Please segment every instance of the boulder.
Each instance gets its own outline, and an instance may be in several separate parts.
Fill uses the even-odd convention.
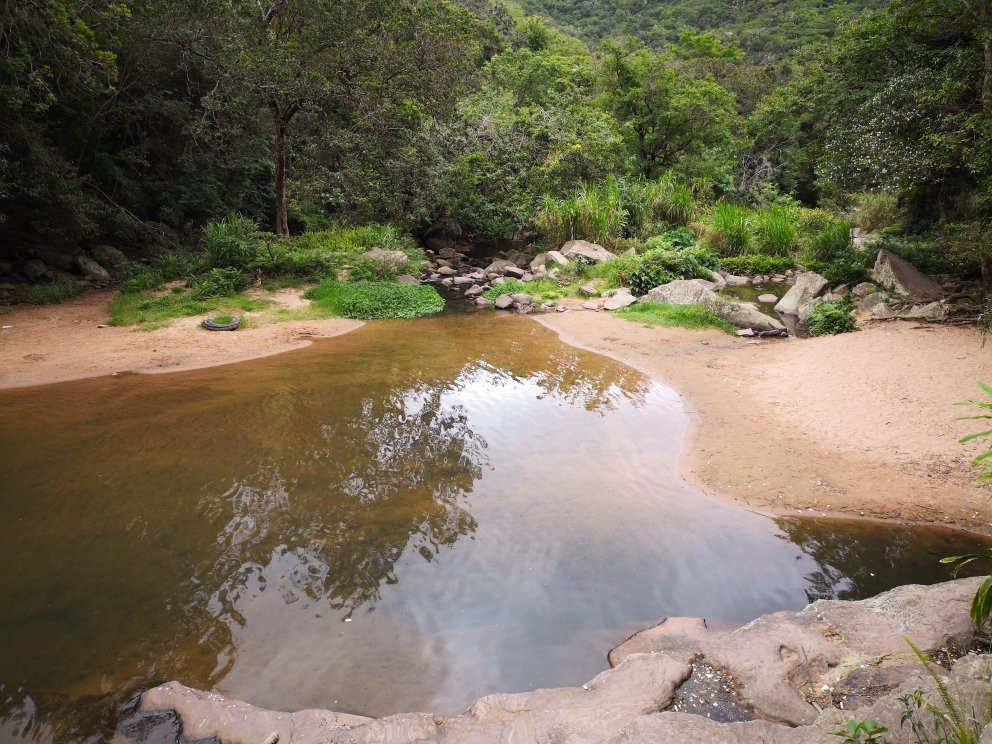
[[[409,260],[407,256],[401,251],[389,251],[379,247],[375,247],[361,254],[360,258],[374,262],[378,264],[398,270],[407,264]]]
[[[899,315],[888,303],[883,301],[878,303],[871,308],[872,316],[878,320],[884,320],[899,317]]]
[[[763,294],[758,296],[757,301],[761,303],[768,304],[773,304],[777,303],[779,298],[775,295],[771,294]]]
[[[582,295],[591,297],[599,294],[598,288],[593,284],[585,284],[580,286],[578,291]]]
[[[471,277],[467,276],[456,276],[452,278],[455,285],[470,285],[474,283],[474,281]]]
[[[939,322],[945,320],[948,314],[948,309],[943,301],[936,301],[929,303],[915,306],[906,312],[901,316],[910,319],[916,319],[934,322]]]
[[[511,296],[506,294],[503,294],[498,296],[494,302],[494,306],[498,309],[507,309],[513,304],[513,300]]]
[[[503,259],[496,259],[486,267],[485,271],[491,273],[502,274],[505,269],[511,267],[516,268],[516,264],[514,262]]]
[[[109,271],[114,276],[119,277],[125,274],[129,262],[125,254],[113,246],[107,245],[96,245],[90,250],[90,254],[98,263]]]
[[[51,249],[41,249],[35,251],[35,255],[45,263],[66,272],[72,272],[76,270],[75,257],[77,252],[69,250],[63,251]]]
[[[514,265],[512,265],[504,268],[502,272],[505,276],[523,280],[527,273],[522,269]]]
[[[449,266],[438,266],[437,273],[443,276],[449,277],[453,276],[458,272],[454,269]]]
[[[512,262],[519,268],[525,268],[529,265],[530,257],[526,254],[518,250],[508,252],[507,259]]]
[[[858,311],[861,312],[870,310],[880,303],[884,303],[889,299],[889,295],[885,292],[881,291],[875,291],[861,297],[855,301],[855,306]],[[870,286],[877,289],[874,284]]]
[[[532,304],[533,300],[532,296],[528,294],[524,293],[516,293],[510,296],[513,302],[519,305],[528,305]]]
[[[863,282],[856,285],[850,292],[857,297],[864,297],[878,291],[878,286],[871,282]]]
[[[720,316],[737,327],[750,329],[757,332],[768,331],[782,331],[787,330],[782,322],[763,313],[750,303],[721,302],[715,309]]]
[[[755,336],[755,332],[750,328],[745,328],[737,331],[736,336],[750,338]]]
[[[111,282],[111,276],[107,270],[97,262],[85,254],[81,254],[75,257],[76,266],[84,276],[96,282]]]
[[[600,303],[592,300],[587,300],[589,301],[584,302],[582,306],[584,309],[589,310],[598,311],[600,308]]]
[[[416,277],[409,275],[401,275],[396,278],[397,283],[409,285],[416,285],[420,283]]]
[[[530,263],[531,270],[536,272],[539,268],[544,267],[551,265],[559,265],[563,266],[568,263],[568,259],[563,256],[559,251],[550,251],[538,254]]]
[[[486,309],[494,307],[494,302],[485,297],[480,296],[475,299],[475,305],[480,308]]]
[[[624,288],[618,291],[606,300],[603,306],[607,311],[614,311],[633,304],[637,302],[637,298],[630,294],[629,290]]]
[[[474,297],[480,295],[485,291],[484,288],[478,285],[474,285],[464,292],[465,297]]]
[[[460,261],[463,257],[452,247],[442,247],[438,252],[438,256],[445,259],[452,260]]]
[[[797,315],[802,315],[804,308],[813,299],[819,296],[828,285],[828,280],[814,272],[802,272],[797,277],[795,283],[781,300],[776,304],[774,309],[780,314]]]
[[[428,237],[424,242],[424,245],[428,248],[436,252],[452,248],[454,244],[454,240],[443,236]]]
[[[879,251],[871,276],[874,281],[902,296],[915,300],[937,300],[941,295],[941,288],[934,280],[903,259],[889,251],[883,249]]]
[[[528,282],[533,281],[534,275],[529,272],[525,272],[520,278],[524,283]]]
[[[22,274],[30,281],[36,281],[42,278],[49,270],[47,265],[39,259],[29,259],[21,264],[19,268]]]
[[[727,273],[721,273],[721,274],[727,286],[741,286],[749,284],[750,282],[749,278],[744,276],[738,276]]]
[[[615,258],[615,255],[600,245],[581,240],[572,240],[563,245],[560,252],[562,256],[569,260],[573,260],[580,257],[592,263],[598,263]]]
[[[690,280],[677,280],[654,288],[640,298],[640,302],[651,302],[676,305],[687,305],[702,304],[714,307],[722,301],[713,290],[715,286],[714,283],[701,279],[692,279]]]

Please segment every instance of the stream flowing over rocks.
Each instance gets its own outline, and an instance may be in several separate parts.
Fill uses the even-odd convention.
[[[291,713],[271,711],[171,682],[145,692],[139,705],[142,712],[175,711],[182,723],[183,737],[197,739],[213,737],[228,744],[323,742],[440,742],[444,744],[485,742],[696,743],[816,744],[838,741],[833,734],[849,720],[874,719],[898,732],[903,708],[897,697],[918,691],[937,702],[935,683],[907,646],[908,638],[925,651],[956,659],[948,668],[934,666],[939,675],[953,677],[955,691],[980,711],[988,694],[992,656],[965,654],[975,641],[975,630],[968,613],[970,600],[982,580],[976,577],[929,586],[906,585],[862,601],[819,600],[801,611],[767,614],[734,631],[710,631],[703,618],[670,618],[629,638],[609,653],[611,668],[580,687],[538,690],[519,694],[494,694],[479,699],[460,715],[445,718],[429,713],[409,713],[375,719],[315,709]]]

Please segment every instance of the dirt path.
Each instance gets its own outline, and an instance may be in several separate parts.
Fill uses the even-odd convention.
[[[178,371],[224,364],[281,353],[308,345],[308,337],[328,337],[345,333],[361,326],[362,322],[344,319],[289,321],[242,329],[235,333],[211,332],[199,328],[200,318],[183,318],[162,329],[144,332],[125,327],[99,327],[107,322],[107,305],[113,293],[109,290],[90,293],[60,305],[34,307],[21,305],[12,313],[0,316],[0,324],[13,327],[0,332],[0,389],[48,383],[106,375],[123,371],[150,373]],[[300,293],[291,291],[264,295],[280,305],[291,308],[301,307]]]
[[[976,379],[992,380],[992,343],[983,348],[972,329],[919,326],[903,322],[872,325],[860,332],[822,339],[748,342],[717,331],[700,332],[669,328],[648,328],[604,313],[573,312],[537,318],[568,342],[616,358],[653,376],[678,391],[696,424],[684,450],[684,472],[708,491],[772,513],[804,511],[948,524],[992,535],[992,489],[975,487],[969,459],[982,450],[980,444],[960,445],[957,438],[974,429],[973,423],[953,420],[966,411],[950,404],[977,396]]]

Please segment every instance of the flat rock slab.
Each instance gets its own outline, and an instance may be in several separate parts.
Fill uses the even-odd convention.
[[[409,713],[374,719],[314,709],[291,713],[271,711],[171,682],[144,693],[140,705],[142,711],[176,710],[186,739],[215,738],[228,744],[257,744],[277,733],[280,744],[311,742],[370,744],[376,742],[458,744],[565,742],[576,744],[827,744],[846,720],[873,718],[897,732],[902,708],[896,695],[919,690],[932,697],[935,686],[909,658],[906,636],[925,650],[967,647],[975,638],[967,607],[982,578],[926,586],[907,585],[860,602],[818,600],[801,611],[767,614],[733,632],[710,632],[701,618],[671,618],[635,635],[609,653],[611,668],[581,687],[550,689],[482,697],[459,716],[441,717],[426,713]],[[670,710],[681,688],[701,662],[734,680],[745,708],[768,719],[728,723]],[[867,698],[856,712],[834,708],[831,688],[843,689],[867,663],[885,668],[871,678],[900,686],[875,699]],[[954,663],[955,683],[968,695],[988,695],[988,657],[968,657]],[[794,723],[793,728],[772,720]]]

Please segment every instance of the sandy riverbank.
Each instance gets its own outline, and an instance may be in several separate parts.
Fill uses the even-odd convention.
[[[362,322],[346,319],[297,320],[243,328],[235,333],[211,332],[198,327],[202,318],[184,318],[156,331],[141,332],[129,327],[101,327],[108,319],[107,305],[114,291],[91,292],[61,305],[39,306],[19,306],[11,313],[0,317],[0,323],[12,329],[0,331],[0,389],[88,378],[126,371],[146,373],[171,372],[220,365],[282,353],[308,345],[310,337],[333,337],[360,327]],[[278,305],[293,308],[302,306],[298,292],[289,290],[263,295]]]
[[[958,437],[975,429],[974,423],[954,420],[966,412],[951,403],[979,396],[975,381],[992,379],[992,343],[982,347],[974,329],[923,325],[904,322],[868,324],[861,332],[820,339],[748,342],[720,332],[647,327],[604,313],[574,312],[538,317],[565,341],[630,364],[678,391],[696,424],[684,448],[684,474],[706,490],[767,512],[794,513],[798,510],[946,524],[992,535],[992,489],[974,486],[970,459],[981,450],[981,444],[959,445]]]
[[[992,381],[992,343],[983,348],[973,329],[897,323],[870,324],[858,333],[822,339],[750,342],[719,332],[647,327],[604,313],[579,311],[537,316],[537,320],[571,343],[630,364],[679,391],[696,424],[684,450],[684,474],[706,490],[764,511],[793,513],[797,510],[948,524],[992,535],[992,489],[975,487],[969,462],[982,445],[959,445],[957,439],[974,427],[953,417],[967,412],[950,404],[977,396],[976,379]],[[0,332],[0,388],[42,384],[130,371],[149,373],[188,370],[277,354],[308,345],[310,337],[332,337],[362,326],[360,322],[343,319],[287,321],[246,328],[236,333],[211,333],[198,328],[198,318],[182,319],[150,333],[104,326],[110,292],[95,292],[58,306],[19,307],[1,320],[14,328]],[[299,294],[290,290],[266,296],[290,308],[300,306]]]

